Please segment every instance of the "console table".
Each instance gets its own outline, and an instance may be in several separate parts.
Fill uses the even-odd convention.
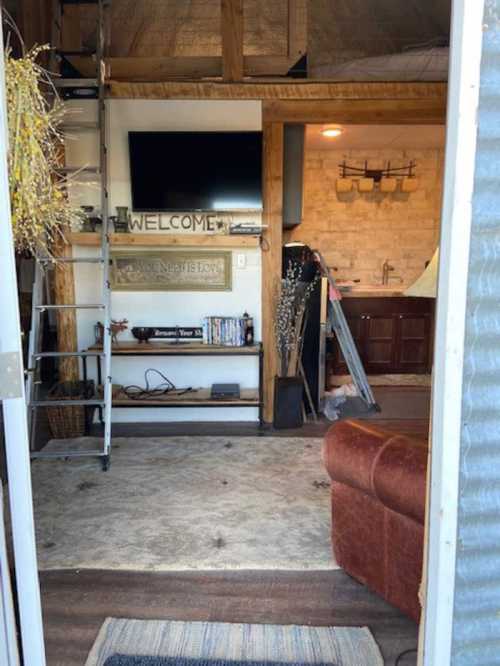
[[[238,399],[212,399],[210,388],[198,388],[194,391],[181,394],[167,394],[151,397],[137,399],[131,398],[122,392],[114,396],[112,402],[113,408],[145,408],[230,407],[247,407],[258,408],[259,420],[259,426],[263,426],[263,349],[260,343],[249,346],[234,347],[204,344],[196,342],[167,343],[163,341],[142,343],[130,341],[116,343],[112,344],[112,356],[131,357],[141,356],[145,357],[162,356],[191,357],[198,356],[221,357],[259,357],[259,386],[255,389],[242,389]],[[97,362],[97,373],[98,385],[102,384],[101,356],[96,356]],[[87,359],[83,356],[83,378],[87,379]],[[98,352],[102,350],[102,346],[94,345],[88,348],[87,352]]]

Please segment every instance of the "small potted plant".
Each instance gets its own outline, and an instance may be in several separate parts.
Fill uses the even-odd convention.
[[[302,269],[300,265],[290,263],[280,285],[276,300],[275,319],[275,338],[279,361],[279,374],[275,377],[274,390],[274,427],[279,429],[299,427],[303,424],[302,400],[303,396],[303,380],[299,373],[299,367],[302,350],[303,334],[306,323],[306,310],[307,302],[314,288],[315,280],[306,284],[302,279]]]

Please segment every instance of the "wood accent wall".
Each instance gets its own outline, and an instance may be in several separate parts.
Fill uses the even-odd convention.
[[[264,420],[271,423],[273,419],[274,395],[274,379],[278,369],[278,359],[275,342],[274,328],[275,301],[282,270],[282,211],[283,189],[283,123],[264,123],[263,128],[263,224],[267,226],[263,234],[262,249],[262,339],[264,350],[264,376],[263,380],[264,398]]]

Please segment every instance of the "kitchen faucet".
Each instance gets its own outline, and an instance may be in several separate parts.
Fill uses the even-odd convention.
[[[394,271],[394,266],[390,266],[388,259],[386,259],[382,266],[382,285],[388,285],[389,281],[389,272]]]

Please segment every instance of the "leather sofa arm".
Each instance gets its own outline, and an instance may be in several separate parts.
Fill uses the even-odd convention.
[[[387,432],[379,428],[356,421],[340,421],[331,427],[326,436],[323,450],[326,467],[332,480],[355,488],[379,500],[382,504],[396,512],[401,513],[423,524],[425,517],[426,473],[428,453],[426,441]]]

